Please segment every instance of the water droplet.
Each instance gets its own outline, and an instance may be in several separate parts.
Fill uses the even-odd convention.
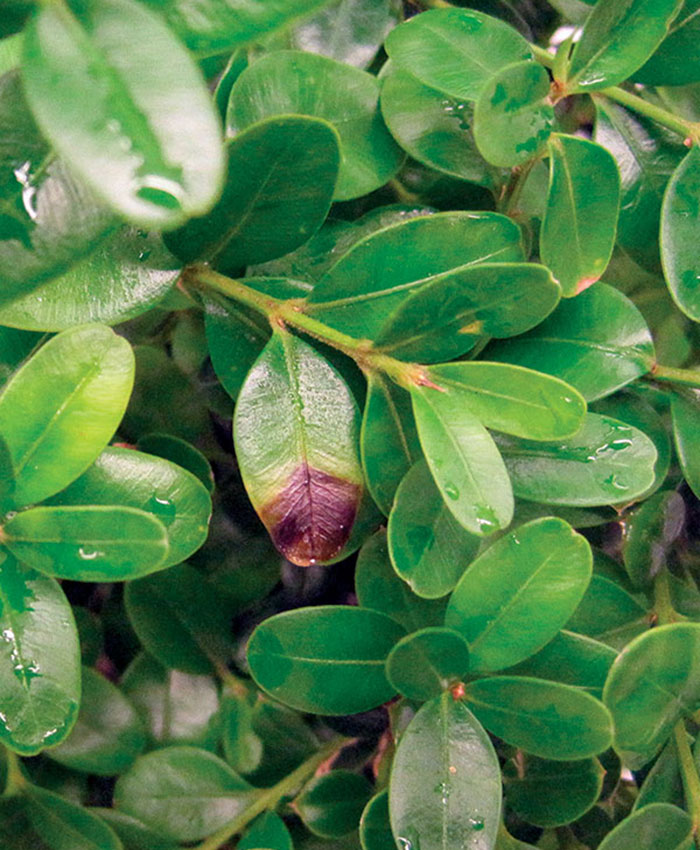
[[[451,483],[446,483],[444,486],[445,493],[449,496],[448,497],[454,500],[458,499],[460,495],[459,489],[455,485]]]
[[[148,260],[151,254],[151,250],[149,249],[150,250],[145,250],[141,251],[138,255],[138,260],[142,262]]]
[[[90,548],[84,547],[79,547],[78,551],[78,555],[80,559],[90,561],[95,560],[104,555],[104,553]]]
[[[515,534],[514,533],[511,537],[512,542],[516,545],[520,545],[520,541],[521,542]]]
[[[35,221],[37,217],[37,213],[35,200],[36,192],[36,187],[32,184],[29,172],[32,164],[28,161],[14,171],[14,176],[22,187],[22,191],[21,195],[24,208],[31,220]]]
[[[620,481],[617,474],[613,473],[604,480],[604,484],[616,490],[625,491],[629,489],[629,487]]]
[[[473,830],[478,831],[483,830],[485,825],[484,819],[478,816],[472,816],[468,818],[469,824]]]
[[[148,509],[155,514],[167,525],[173,521],[176,515],[176,508],[173,502],[166,498],[154,494],[149,503]]]
[[[182,187],[173,180],[157,175],[147,175],[139,179],[139,187],[135,193],[138,197],[164,208],[176,210],[181,208]]]

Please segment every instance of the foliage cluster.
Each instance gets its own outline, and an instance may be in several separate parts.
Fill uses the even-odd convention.
[[[5,850],[260,850],[389,850],[689,850],[700,826],[700,370],[696,370],[700,293],[700,0],[481,0],[456,4],[433,0],[1,0],[0,5],[0,779],[0,846]]]

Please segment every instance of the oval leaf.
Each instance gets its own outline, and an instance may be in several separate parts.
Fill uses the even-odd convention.
[[[397,643],[387,658],[387,677],[396,690],[409,699],[419,701],[431,699],[465,676],[470,666],[468,644],[461,635],[449,628],[427,628],[407,636]]]
[[[694,827],[691,817],[679,807],[664,803],[651,803],[626,818],[610,832],[599,846],[599,850],[654,850],[662,845],[666,850],[687,850],[692,846]]]
[[[122,850],[121,843],[110,827],[102,820],[87,809],[56,794],[36,786],[30,786],[26,795],[26,812],[32,825],[42,839],[47,842],[52,849],[63,850],[69,841],[82,850]],[[74,836],[78,836],[79,845],[74,842]]]
[[[247,656],[252,675],[259,686],[280,701],[298,710],[325,715],[355,714],[376,707],[391,698],[395,692],[387,680],[384,671],[385,660],[391,648],[405,633],[395,621],[375,611],[346,606],[321,606],[296,610],[272,616],[257,627],[249,641]]]
[[[372,793],[372,786],[364,776],[345,770],[333,770],[312,780],[294,801],[294,809],[309,830],[316,835],[327,838],[339,838],[357,829],[362,812]]]

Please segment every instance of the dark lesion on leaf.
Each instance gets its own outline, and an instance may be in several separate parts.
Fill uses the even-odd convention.
[[[356,515],[361,494],[361,487],[355,483],[303,464],[296,469],[279,494],[260,508],[259,513],[277,548],[288,560],[299,566],[307,566],[328,561],[340,552],[348,540]]]

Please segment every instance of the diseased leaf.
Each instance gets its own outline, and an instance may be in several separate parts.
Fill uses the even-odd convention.
[[[275,334],[250,372],[239,395],[234,418],[234,441],[242,477],[252,503],[270,533],[274,543],[287,558],[302,566],[331,561],[342,549],[350,535],[363,491],[363,480],[359,457],[359,415],[354,398],[338,373],[308,344],[284,332]]]

